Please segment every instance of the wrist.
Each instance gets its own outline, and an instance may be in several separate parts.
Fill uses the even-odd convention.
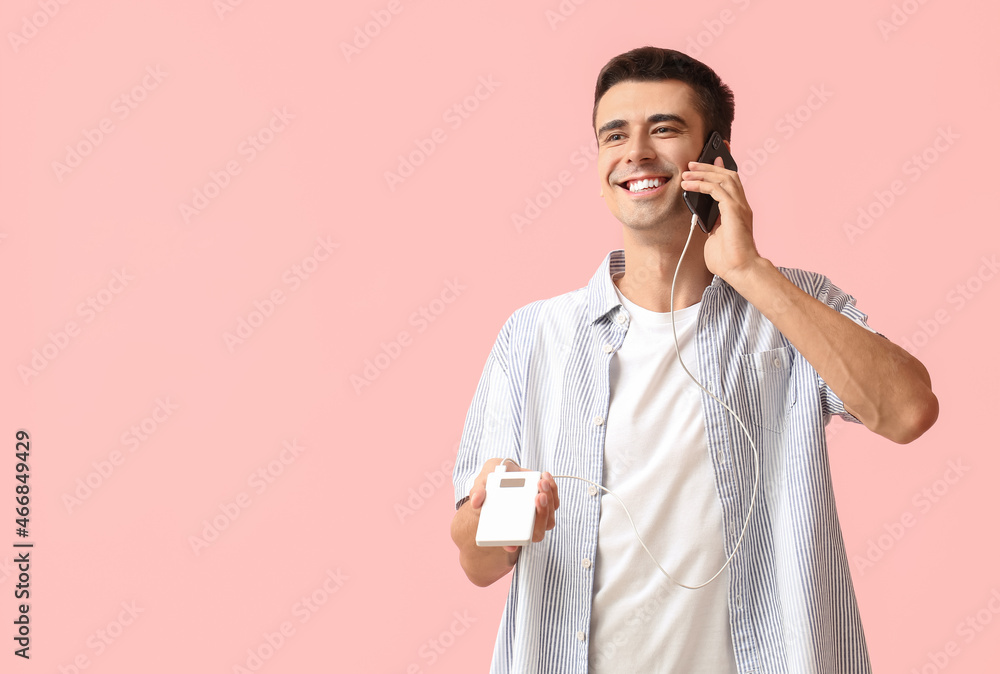
[[[759,254],[756,254],[740,265],[729,270],[722,278],[739,293],[745,297],[756,287],[767,281],[769,276],[777,273],[777,269],[770,261]]]

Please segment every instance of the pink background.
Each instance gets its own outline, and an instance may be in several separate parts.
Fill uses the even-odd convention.
[[[599,199],[590,115],[595,74],[614,55],[645,43],[684,49],[713,66],[737,93],[733,146],[754,214],[759,250],[778,264],[821,271],[857,298],[873,327],[915,351],[931,372],[942,415],[927,435],[906,447],[838,422],[829,429],[838,503],[872,658],[877,672],[992,672],[1000,652],[995,410],[997,297],[996,136],[999,8],[991,1],[807,3],[747,0],[694,3],[527,0],[490,5],[452,0],[329,3],[10,0],[4,3],[0,52],[0,262],[4,315],[0,453],[0,668],[4,671],[195,672],[453,672],[486,671],[508,582],[478,590],[462,575],[448,531],[453,505],[450,469],[472,394],[497,331],[514,308],[585,285],[607,251],[621,245],[621,227]],[[31,432],[31,661],[13,656],[14,433],[21,427]],[[215,174],[224,184],[194,217],[181,214]],[[385,178],[410,153],[420,165],[391,187]],[[242,343],[226,343],[243,319],[256,325]],[[564,183],[556,198],[537,198],[562,173]],[[518,229],[511,216],[537,216]],[[251,135],[261,149],[241,152]]]

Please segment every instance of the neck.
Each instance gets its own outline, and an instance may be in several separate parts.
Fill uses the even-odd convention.
[[[665,313],[670,311],[670,298],[675,270],[688,236],[688,227],[682,230],[676,229],[671,232],[672,236],[654,241],[638,236],[628,228],[624,228],[624,248],[626,264],[625,274],[614,280],[618,288],[631,302],[651,311]],[[701,300],[704,290],[713,281],[713,274],[706,268],[704,260],[704,246],[707,236],[696,227],[677,276],[673,308],[677,310],[689,307]]]

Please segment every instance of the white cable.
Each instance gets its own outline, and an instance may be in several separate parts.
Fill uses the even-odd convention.
[[[754,458],[754,487],[746,518],[735,546],[723,565],[712,577],[700,584],[694,585],[687,585],[676,580],[664,569],[649,550],[638,531],[626,505],[619,496],[602,485],[581,477],[566,475],[554,475],[553,478],[564,478],[580,480],[595,486],[610,494],[621,504],[637,538],[644,550],[660,571],[672,582],[681,587],[692,590],[701,588],[712,582],[728,567],[743,541],[755,505],[758,489],[760,466],[758,450],[749,432],[737,414],[727,405],[699,382],[684,364],[681,355],[673,315],[674,295],[680,266],[690,243],[692,235],[698,221],[696,215],[692,215],[691,226],[688,237],[674,272],[670,297],[670,311],[675,347],[679,362],[684,370],[695,383],[733,416],[746,436],[753,450]]]

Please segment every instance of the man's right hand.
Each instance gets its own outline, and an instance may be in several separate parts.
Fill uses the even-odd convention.
[[[461,565],[474,585],[488,586],[505,575],[512,569],[520,554],[520,546],[480,547],[475,544],[475,537],[481,510],[486,498],[486,479],[505,459],[488,459],[484,464],[472,487],[469,500],[456,513],[451,526],[452,537],[459,549]],[[539,542],[543,540],[546,531],[555,527],[555,512],[559,505],[558,489],[551,474],[543,471],[535,501],[536,513],[532,541]],[[515,472],[523,470],[511,460],[506,460],[507,472]]]

